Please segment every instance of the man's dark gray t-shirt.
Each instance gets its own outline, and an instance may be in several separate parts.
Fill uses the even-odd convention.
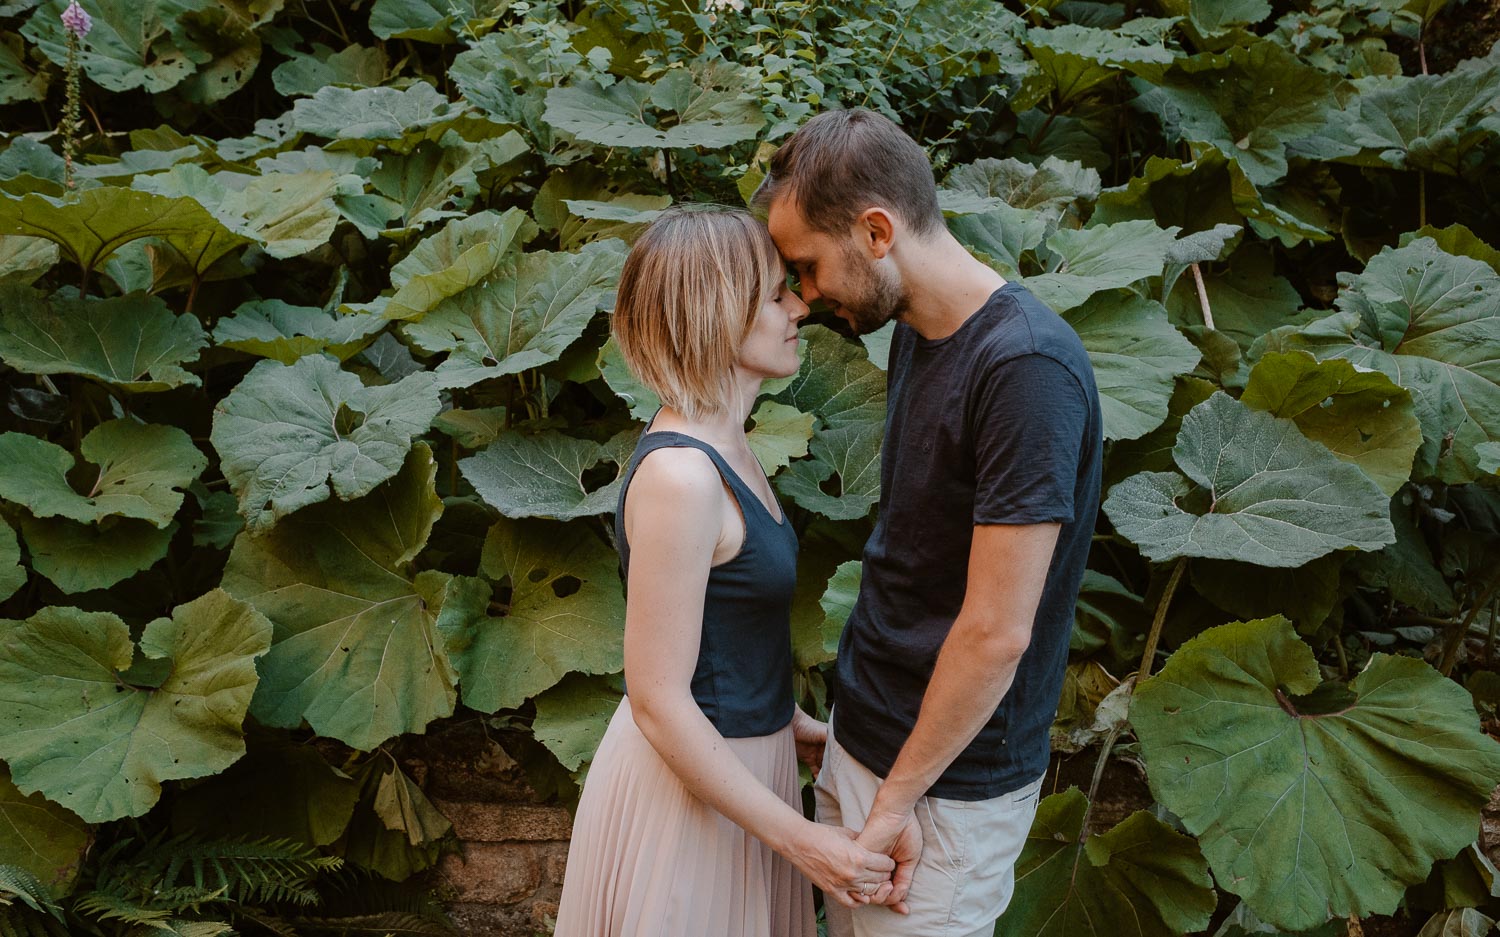
[[[1030,639],[1011,686],[993,717],[928,792],[931,796],[972,802],[1017,790],[1045,773],[1049,755],[1049,729],[1058,703],[1077,598],[1101,496],[1102,419],[1092,368],[1082,343],[1068,324],[1017,283],[1006,283],[951,336],[929,341],[904,324],[896,324],[890,352],[878,522],[864,550],[860,593],[839,641],[834,727],[836,740],[867,768],[884,778],[912,730],[939,651],[964,601],[974,525],[1060,523],[1061,528]]]

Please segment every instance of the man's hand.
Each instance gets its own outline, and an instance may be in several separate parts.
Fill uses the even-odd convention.
[[[909,909],[906,900],[917,863],[922,853],[923,839],[920,826],[913,812],[907,811],[901,814],[882,812],[871,814],[856,841],[860,845],[872,851],[887,854],[896,864],[889,885],[883,885],[871,898],[871,902],[890,906],[896,913],[909,914]]]
[[[809,768],[815,781],[818,776],[822,763],[828,735],[828,725],[807,714],[801,709],[796,708],[792,724],[797,756],[800,762]]]

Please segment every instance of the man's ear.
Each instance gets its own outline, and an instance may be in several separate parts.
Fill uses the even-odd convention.
[[[870,252],[873,259],[883,259],[893,247],[897,229],[897,221],[891,212],[878,206],[872,206],[861,213],[855,222],[856,234],[861,244]]]

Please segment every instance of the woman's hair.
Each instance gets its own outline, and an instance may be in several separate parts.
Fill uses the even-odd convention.
[[[763,303],[778,289],[786,274],[774,244],[763,225],[744,210],[709,205],[671,207],[650,224],[635,243],[623,265],[611,329],[628,368],[667,405],[693,420],[722,413],[734,405],[733,365]]]

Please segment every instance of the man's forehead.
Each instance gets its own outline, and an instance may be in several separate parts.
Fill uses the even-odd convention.
[[[767,228],[785,260],[792,263],[805,262],[809,260],[806,252],[816,250],[818,246],[816,242],[821,234],[808,226],[792,197],[786,196],[775,200],[771,203],[767,216]]]

